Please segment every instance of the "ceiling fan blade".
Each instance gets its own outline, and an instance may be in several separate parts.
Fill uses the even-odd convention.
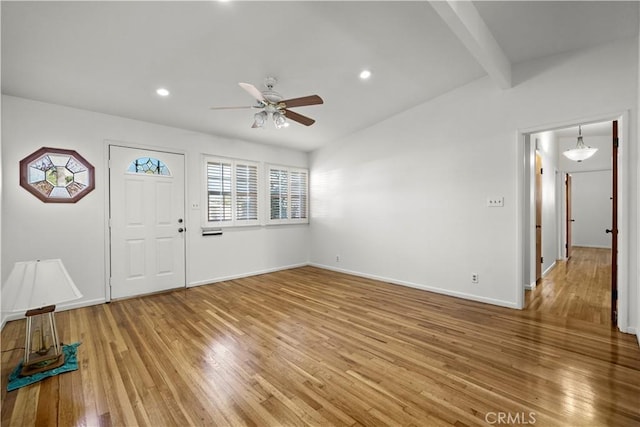
[[[312,105],[323,104],[323,101],[321,97],[317,95],[311,95],[303,97],[290,99],[282,101],[279,103],[284,104],[285,108],[290,108],[304,106]]]
[[[247,92],[253,97],[259,101],[266,104],[267,103],[262,93],[254,86],[248,83],[239,83],[239,86],[242,88]]]
[[[292,111],[290,110],[285,109],[281,110],[284,112],[286,118],[287,118],[302,124],[306,126],[309,126],[315,123],[315,120],[308,117]]]
[[[255,106],[238,106],[218,107],[210,107],[211,110],[219,110],[238,109],[248,109],[257,108],[261,108],[263,107],[259,106],[253,105]]]

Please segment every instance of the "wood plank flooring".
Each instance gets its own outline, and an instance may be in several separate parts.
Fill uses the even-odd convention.
[[[506,425],[567,426],[631,426],[640,424],[640,350],[634,336],[618,333],[605,325],[537,310],[511,310],[308,267],[57,313],[64,343],[82,341],[78,349],[79,369],[12,392],[6,392],[7,376],[22,356],[22,350],[5,351],[23,345],[24,321],[9,322],[2,332],[2,426],[38,425],[133,426],[307,426],[441,426]]]
[[[611,325],[610,315],[611,293],[611,253],[610,249],[579,247],[573,247],[572,258],[568,261],[558,261],[555,267],[550,271],[548,275],[541,279],[534,290],[526,293],[526,309],[607,325]]]

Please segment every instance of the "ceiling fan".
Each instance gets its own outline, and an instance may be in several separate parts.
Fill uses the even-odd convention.
[[[268,117],[271,117],[276,128],[280,128],[288,126],[287,118],[304,125],[309,126],[316,122],[315,120],[291,110],[288,108],[312,105],[323,104],[322,98],[317,95],[313,95],[297,98],[283,100],[281,95],[273,89],[278,80],[273,77],[268,77],[264,79],[265,90],[261,91],[251,84],[247,83],[239,83],[239,86],[251,95],[258,102],[254,105],[250,106],[228,107],[212,107],[213,110],[236,109],[258,109],[262,110],[254,115],[254,122],[251,128],[260,128],[264,127]]]

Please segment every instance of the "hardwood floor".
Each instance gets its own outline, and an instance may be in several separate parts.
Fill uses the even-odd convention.
[[[618,333],[607,326],[541,310],[513,310],[472,302],[309,267],[302,268],[57,313],[63,342],[82,341],[78,349],[79,369],[12,392],[6,392],[7,376],[22,356],[22,350],[5,351],[23,345],[24,321],[9,322],[2,332],[2,425],[173,426],[198,425],[300,426],[315,425],[379,426],[384,425],[427,426],[453,425],[628,426],[640,424],[640,350],[634,336]]]
[[[611,325],[610,315],[611,295],[611,249],[605,249],[581,247],[573,247],[572,258],[568,261],[559,261],[549,274],[540,280],[534,291],[526,293],[526,309],[607,325]]]

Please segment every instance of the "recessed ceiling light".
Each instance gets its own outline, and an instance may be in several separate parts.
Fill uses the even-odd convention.
[[[160,96],[167,97],[170,93],[167,89],[163,88],[158,88],[156,91],[156,93]]]
[[[365,80],[371,77],[371,71],[367,70],[363,70],[359,75],[360,78],[364,80]]]

